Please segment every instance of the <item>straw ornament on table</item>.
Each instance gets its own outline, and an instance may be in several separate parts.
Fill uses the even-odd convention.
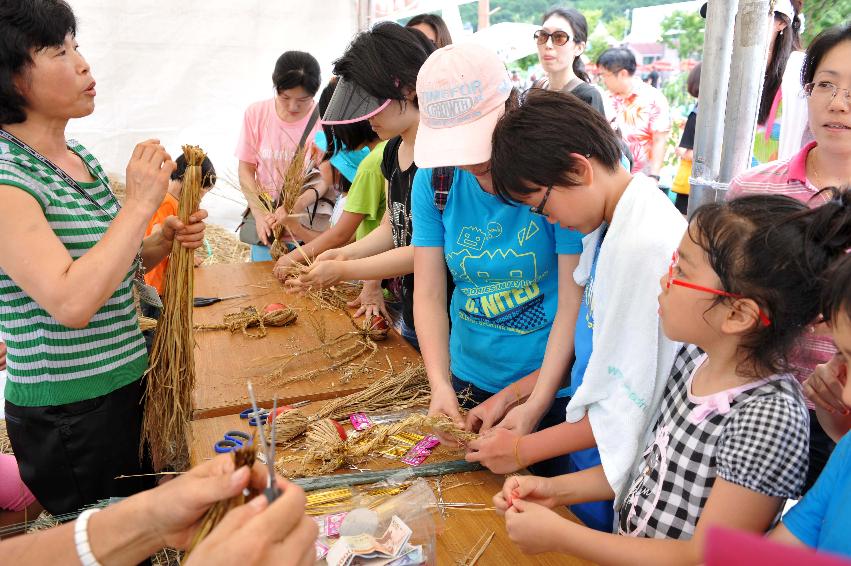
[[[427,404],[430,398],[430,390],[427,375],[422,364],[409,366],[397,373],[391,371],[388,375],[377,380],[361,391],[329,401],[309,417],[300,409],[291,410],[281,414],[274,421],[277,442],[281,444],[287,443],[305,433],[312,423],[326,418],[339,419],[346,417],[355,412],[389,412]]]
[[[192,325],[193,307],[194,253],[174,240],[164,280],[163,310],[154,338],[147,375],[147,385],[140,457],[146,442],[150,447],[155,469],[185,470],[189,463],[189,454],[186,442],[192,413],[192,394],[195,385],[194,340]],[[179,201],[178,216],[182,222],[188,223],[190,214],[198,210],[201,197],[201,165],[206,155],[200,147],[183,145],[183,153],[187,163],[183,189]]]
[[[248,338],[262,338],[268,335],[265,327],[283,327],[294,323],[298,317],[295,311],[280,304],[274,303],[265,306],[262,313],[253,306],[248,306],[235,313],[225,314],[221,323],[205,324],[194,324],[194,330],[228,330],[232,333],[240,332]],[[248,328],[258,328],[258,332],[249,332]]]
[[[478,434],[467,431],[460,427],[444,414],[431,416],[415,413],[402,420],[394,423],[373,426],[362,431],[356,436],[347,437],[338,423],[332,419],[326,418],[311,424],[306,433],[304,449],[297,456],[283,457],[279,460],[279,467],[283,468],[288,463],[297,463],[295,470],[289,469],[288,476],[311,476],[328,474],[348,464],[359,464],[382,450],[392,447],[397,442],[393,437],[401,433],[416,430],[434,430],[463,444],[478,438]]]

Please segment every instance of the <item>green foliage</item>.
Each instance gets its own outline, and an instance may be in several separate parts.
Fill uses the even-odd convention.
[[[705,21],[698,13],[694,12],[675,11],[661,22],[662,40],[666,46],[676,49],[678,54],[681,59],[697,57],[703,50]]]
[[[825,29],[844,22],[848,20],[851,13],[851,0],[805,0],[803,10],[805,17],[805,27],[802,40],[804,48],[808,45],[818,33]]]
[[[626,35],[630,27],[631,21],[623,16],[617,16],[605,22],[605,25],[610,34],[618,41],[622,41]]]
[[[531,54],[527,56],[512,62],[510,66],[512,69],[516,68],[525,72],[531,67],[539,63],[538,54]]]

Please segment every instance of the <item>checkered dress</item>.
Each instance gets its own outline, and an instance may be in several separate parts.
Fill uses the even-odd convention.
[[[765,495],[786,498],[799,497],[807,471],[809,442],[809,418],[799,386],[791,375],[778,375],[710,396],[697,398],[690,394],[693,372],[706,358],[695,346],[685,346],[677,356],[663,400],[662,411],[619,514],[619,534],[652,538],[687,539],[691,537],[716,477]]]

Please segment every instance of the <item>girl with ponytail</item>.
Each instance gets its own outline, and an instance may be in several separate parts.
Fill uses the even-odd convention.
[[[660,278],[659,311],[667,338],[685,343],[672,369],[655,425],[616,512],[619,536],[601,533],[564,519],[546,508],[584,501],[610,499],[614,496],[601,467],[554,478],[519,476],[509,478],[495,500],[496,508],[505,515],[509,536],[527,552],[559,551],[603,564],[632,563],[637,555],[646,563],[701,563],[706,529],[715,525],[761,533],[768,529],[787,498],[798,498],[803,487],[807,466],[809,420],[801,392],[789,370],[788,355],[799,335],[824,315],[848,325],[847,301],[841,309],[824,307],[819,298],[842,279],[828,271],[851,248],[851,194],[831,191],[832,198],[815,210],[785,195],[756,195],[702,207],[695,214],[667,270]],[[844,523],[838,520],[833,537],[848,547]],[[817,526],[810,513],[803,518]],[[851,492],[845,479],[844,493]]]

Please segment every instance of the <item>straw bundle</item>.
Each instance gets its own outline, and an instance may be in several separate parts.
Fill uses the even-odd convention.
[[[14,454],[8,434],[5,419],[0,419],[0,454]]]
[[[311,422],[327,418],[338,419],[345,417],[355,412],[387,412],[421,405],[430,399],[430,390],[424,365],[407,366],[403,371],[377,380],[364,390],[328,402],[310,418],[297,408],[281,414],[275,419],[274,424],[277,442],[283,444],[306,432]]]
[[[293,213],[295,204],[315,170],[312,159],[307,159],[308,149],[302,146],[290,158],[283,162],[279,168],[279,172],[283,180],[281,190],[277,200],[279,204],[288,215]],[[287,253],[287,249],[283,237],[285,231],[289,233],[285,226],[280,226],[275,229],[275,240],[271,247],[270,252],[274,260]],[[305,255],[305,259],[309,264],[309,259]]]
[[[202,255],[203,261],[202,266],[220,264],[243,263],[250,261],[250,246],[240,241],[234,233],[222,227],[215,224],[207,224],[205,231],[205,236],[206,256]]]
[[[246,495],[244,491],[229,499],[217,501],[206,513],[194,535],[185,553],[184,560],[188,558],[196,546],[206,538],[209,534],[222,520],[228,512],[246,502]],[[235,471],[244,466],[253,467],[256,459],[256,439],[252,439],[252,442],[248,443],[231,453],[234,459]]]
[[[194,266],[193,252],[185,248],[175,239],[164,281],[163,310],[154,339],[150,358],[143,425],[143,439],[150,447],[155,468],[159,471],[168,468],[182,470],[188,467],[188,456],[187,438],[192,411],[192,393],[195,385],[194,340],[192,327]],[[187,166],[178,211],[179,218],[186,224],[191,213],[198,209],[201,196],[201,165],[205,157],[203,150],[194,146],[183,146]],[[140,446],[140,456],[144,448],[143,442]]]
[[[222,322],[215,324],[199,324],[194,326],[194,330],[217,330],[226,329],[233,333],[240,331],[248,338],[262,338],[267,335],[266,326],[281,327],[289,325],[296,321],[298,315],[292,309],[284,308],[261,314],[254,306],[249,306],[236,313],[225,314]],[[259,331],[255,333],[248,332],[248,328],[258,327]]]
[[[476,439],[479,435],[460,428],[446,415],[429,416],[421,414],[413,414],[403,420],[392,424],[373,426],[345,440],[337,433],[336,427],[328,418],[311,425],[306,434],[305,451],[303,456],[291,459],[299,461],[298,474],[307,476],[328,474],[341,467],[345,463],[356,464],[368,458],[373,454],[389,447],[394,444],[392,437],[400,433],[412,430],[435,430],[458,441],[463,444]]]

